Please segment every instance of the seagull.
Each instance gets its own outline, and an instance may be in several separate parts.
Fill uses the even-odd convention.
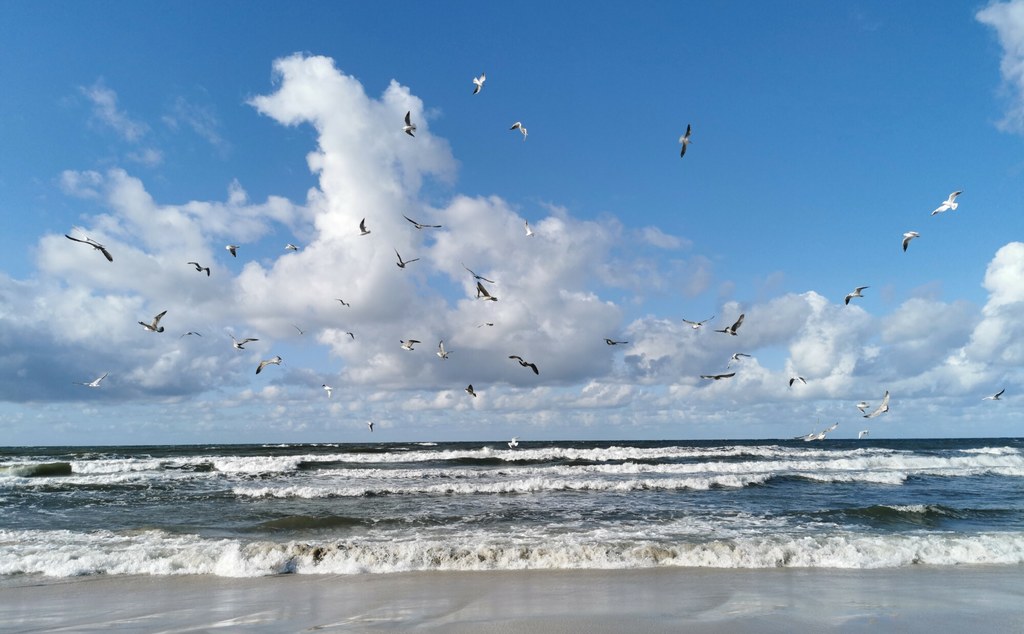
[[[401,340],[400,342],[403,349],[410,351],[414,350],[414,345],[421,342],[417,340],[409,339],[411,340]]]
[[[835,423],[818,434],[815,439],[818,440],[824,440],[827,434],[834,430],[839,426],[838,422]]]
[[[876,410],[869,414],[864,415],[865,418],[873,418],[882,414],[889,410],[889,402],[890,396],[888,390],[884,394],[882,402]]]
[[[517,355],[510,355],[508,358],[517,360],[519,364],[523,367],[528,367],[532,369],[535,374],[539,375],[539,371],[536,364],[526,361]]]
[[[200,332],[194,331],[188,331],[180,336],[179,339],[184,337],[185,336],[195,335],[196,336],[202,336]]]
[[[443,340],[440,340],[437,353],[436,354],[442,359],[448,359],[449,352],[445,349]]]
[[[408,260],[404,261],[396,249],[395,250],[396,254],[398,258],[397,266],[404,269],[406,265],[412,262],[419,260],[419,258],[415,258]]]
[[[908,231],[903,234],[903,239],[902,244],[903,250],[905,253],[911,240],[915,238],[920,237],[919,233],[915,231]]]
[[[367,425],[369,429],[370,432],[374,432],[373,431],[374,424],[373,421],[367,421]]]
[[[510,449],[514,449],[514,448],[518,447],[519,443],[517,437],[514,437],[507,443]]]
[[[109,262],[113,262],[112,256],[106,248],[101,244],[90,238],[81,239],[75,238],[66,234],[64,236],[70,240],[90,245],[96,250],[100,251]]]
[[[92,388],[96,388],[100,387],[101,381],[107,377],[108,373],[105,372],[103,375],[97,378],[90,382],[74,382],[75,384],[84,386]]]
[[[857,297],[863,297],[861,293],[863,290],[869,288],[869,286],[860,286],[855,288],[855,290],[845,296],[845,305],[848,305],[851,299]]]
[[[236,245],[230,244],[225,246],[225,248],[233,257],[237,257],[237,250],[239,247],[239,245]]]
[[[354,333],[350,331],[348,331],[344,333],[348,335],[351,337],[352,340],[356,339],[355,338]]]
[[[246,338],[240,341],[236,339],[233,335],[230,335],[233,341],[233,347],[239,350],[244,350],[244,346],[246,343],[258,341],[260,340],[256,338]]]
[[[287,243],[284,248],[287,250],[295,251],[299,250],[299,247],[291,243]]]
[[[256,370],[256,374],[258,374],[267,366],[272,364],[275,365],[280,365],[282,361],[282,357],[276,355],[272,359],[266,360],[262,360],[259,364]]]
[[[683,322],[689,324],[691,328],[695,330],[700,328],[706,323],[715,318],[714,314],[712,317],[699,322],[691,321],[686,319],[682,319]]]
[[[728,362],[727,367],[731,366],[731,364],[735,362],[739,362],[741,357],[746,357],[750,359],[751,355],[744,353],[735,353],[731,355],[729,363]]]
[[[469,394],[474,397],[478,397],[474,389],[472,384],[469,384],[465,389],[465,391]]]
[[[188,262],[186,263],[195,266],[197,272],[201,272],[205,271],[208,277],[210,276],[210,267],[202,267],[199,263],[195,262]]]
[[[324,385],[323,383],[322,388],[326,391],[328,398],[331,398],[333,389],[332,387],[325,384]]]
[[[870,408],[870,404],[865,401],[861,401],[856,404],[856,406],[863,415],[869,406]]]
[[[731,373],[708,375],[701,375],[700,378],[704,379],[708,379],[717,381],[719,380],[733,377],[736,373],[731,371]]]
[[[411,112],[407,111],[404,120],[405,124],[402,129],[407,134],[412,137],[416,136],[412,133],[417,129],[415,124],[412,123],[411,118]]]
[[[735,323],[728,327],[723,329],[716,329],[715,332],[722,332],[734,336],[738,335],[736,332],[742,324],[745,316],[745,314],[741,314]]]
[[[482,282],[478,281],[476,289],[477,293],[476,297],[491,301],[496,301],[499,299],[497,297],[493,296],[483,287]]]
[[[930,215],[935,215],[939,213],[942,213],[948,210],[956,210],[958,206],[956,199],[963,191],[954,191],[942,204],[933,211]]]
[[[141,321],[137,322],[144,327],[148,331],[160,333],[164,331],[164,327],[158,325],[160,321],[167,311],[165,310],[154,317],[152,323],[148,324]]]
[[[476,325],[477,329],[485,326],[490,327],[494,326],[494,322],[484,322]]]
[[[477,274],[472,270],[467,267],[462,263],[464,269],[471,273],[472,276],[477,280],[481,281],[485,281],[489,283],[495,284],[496,282]]]
[[[297,330],[300,335],[300,336],[305,334],[305,332],[296,325],[292,324],[295,329]]]
[[[359,227],[361,234],[359,235],[366,235],[371,233],[371,231],[366,228],[365,218],[360,221]]]
[[[528,221],[525,221],[525,232],[527,237],[531,237],[535,236],[533,231],[530,227]]]
[[[680,156],[681,158],[685,155],[687,148],[691,141],[691,126],[689,123],[687,126],[686,132],[679,138],[679,142],[682,146]]]
[[[622,344],[627,344],[630,342],[626,341],[617,341],[609,338],[605,338],[604,340],[607,345],[612,346]]]
[[[527,137],[528,133],[526,127],[523,126],[521,122],[517,121],[511,126],[510,130],[514,130],[519,129],[522,134],[523,140],[525,141]]]
[[[431,228],[442,228],[442,225],[432,225],[420,223],[408,217],[403,214],[403,217],[408,221],[414,225],[416,229]]]
[[[984,397],[982,400],[1001,400],[1001,397],[1005,391],[1005,387],[1004,389],[993,395]]]
[[[800,376],[796,376],[789,379],[789,387],[793,387],[791,386],[795,383],[793,382],[799,381],[804,384],[806,384],[806,380],[805,378]]]
[[[862,430],[858,432],[858,439],[861,439],[869,435],[869,430]]]
[[[481,91],[486,80],[486,74],[482,72],[479,77],[474,77],[472,81],[475,86],[472,94],[477,94]]]
[[[351,307],[350,303],[347,302],[342,299],[338,298],[336,298],[341,304],[342,305],[347,307]]]

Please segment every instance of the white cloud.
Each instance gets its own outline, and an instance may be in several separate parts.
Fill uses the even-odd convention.
[[[1011,95],[1006,116],[1000,125],[1003,129],[1019,133],[1024,132],[1024,0],[1013,0],[1009,2],[993,2],[976,14],[977,20],[995,29],[1003,50],[1003,56],[1000,67],[1006,88]]]
[[[115,91],[105,86],[102,80],[98,80],[90,87],[80,87],[81,93],[89,99],[93,106],[93,115],[95,119],[117,132],[125,141],[138,142],[147,132],[149,127],[142,123],[133,119],[117,106],[117,95]]]
[[[221,134],[221,123],[213,107],[195,104],[179,96],[174,102],[169,111],[162,119],[167,126],[176,131],[183,126],[187,127],[214,147],[222,152],[226,152],[231,146]]]

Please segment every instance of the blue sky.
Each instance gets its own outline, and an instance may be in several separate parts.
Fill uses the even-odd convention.
[[[712,3],[647,3],[638,8],[612,3],[306,3],[291,7],[246,3],[8,3],[0,30],[5,91],[0,101],[0,196],[6,225],[0,236],[0,425],[9,444],[269,442],[531,438],[787,438],[840,422],[832,437],[998,436],[1024,433],[1024,219],[1024,2],[994,3],[766,3],[738,8]],[[475,282],[463,265],[491,279],[497,303],[475,299]],[[888,389],[892,411],[868,422],[854,404],[878,403]],[[65,233],[101,241],[115,260],[62,237]],[[164,310],[165,333],[149,333],[137,324]],[[954,190],[963,190],[957,210],[929,215]],[[747,316],[736,337],[714,332],[742,314]],[[681,159],[677,139],[691,123],[693,143]],[[400,130],[407,109],[418,126],[415,139]],[[256,364],[276,354],[285,362],[254,375]],[[538,363],[538,376],[507,358],[514,354]],[[416,231],[401,215],[444,227]],[[921,234],[904,254],[899,242],[910,229]],[[433,354],[442,337],[453,354],[445,361]],[[728,370],[736,376],[714,383],[699,377]],[[230,335],[260,339],[239,351]],[[844,305],[845,294],[866,284],[864,296]],[[483,71],[488,79],[477,96],[470,81]],[[190,260],[212,267],[209,279],[186,264]],[[395,250],[418,262],[396,268]],[[411,353],[398,345],[409,337],[422,341]],[[365,217],[373,233],[360,237],[357,222]],[[517,120],[529,129],[527,138],[508,128]],[[683,324],[715,316],[701,331]],[[99,388],[79,386],[107,372]],[[1002,401],[981,400],[1006,387]],[[728,365],[734,351],[752,356]]]

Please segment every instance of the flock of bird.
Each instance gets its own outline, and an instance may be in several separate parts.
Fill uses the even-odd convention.
[[[495,302],[499,299],[483,283],[497,283],[462,265],[476,281],[476,299]],[[886,390],[880,404],[868,414],[870,404],[863,401],[855,404],[865,419],[873,419],[889,411],[890,393]],[[100,252],[109,263],[114,261],[112,254],[105,246],[87,236],[80,238],[65,234],[69,240],[87,245]],[[932,212],[931,216],[958,209],[957,198],[964,192],[955,190]],[[168,311],[164,310],[153,317],[150,322],[137,321],[147,332],[164,333],[165,327],[159,324]],[[736,337],[746,317],[742,312],[734,322],[714,331]],[[416,138],[417,127],[410,111],[406,111],[401,129],[407,136]],[[822,440],[839,426],[837,422],[822,431],[795,437],[806,441]],[[680,158],[684,157],[691,142],[692,126],[687,124],[685,132],[679,138]],[[271,365],[281,366],[283,357],[276,356],[260,361],[254,372],[258,375]],[[539,375],[540,371],[536,363],[529,361],[518,355],[508,355],[509,359]],[[716,381],[729,379],[737,375],[736,370],[729,372],[702,374],[701,379]],[[233,348],[245,351],[245,345],[260,340],[253,337],[237,338],[231,334]],[[870,287],[865,285],[857,287],[845,296],[844,304],[848,306],[851,300],[863,297],[862,292]],[[394,248],[397,268],[404,269],[421,258],[404,259],[398,250]],[[487,74],[482,73],[472,79],[474,96],[482,92]],[[403,214],[403,218],[413,225],[416,230],[442,228],[441,225],[421,223]],[[911,241],[921,236],[916,230],[903,233],[902,248],[905,253]],[[699,330],[714,319],[714,315],[701,321],[681,320],[695,330]],[[726,369],[735,364],[741,364],[743,358],[751,358],[750,354],[738,352],[732,354]],[[521,121],[516,121],[509,129],[521,133],[523,142],[527,140],[528,131]],[[410,338],[399,341],[402,349],[412,352],[420,340]],[[441,360],[448,360],[450,352],[442,339],[438,344],[437,355]],[[211,276],[211,268],[190,260],[185,264],[193,266],[197,272]],[[99,388],[107,373],[91,381],[74,383],[91,388]],[[366,236],[372,233],[363,217],[358,226],[358,235]],[[232,257],[237,258],[240,245],[229,244],[224,247]],[[627,345],[628,341],[605,338],[607,346]],[[800,375],[789,379],[790,389],[796,383],[806,384],[807,380]],[[470,383],[464,390],[471,398],[479,395]],[[333,387],[323,383],[322,387],[328,399],[332,397]],[[984,400],[1000,400],[1005,389],[991,396],[986,396]],[[525,236],[532,237],[536,234],[525,220]],[[518,438],[513,437],[507,444],[511,450],[519,446]],[[284,248],[289,251],[298,251],[300,246],[288,242]],[[203,336],[197,331],[188,331],[180,336]],[[858,433],[858,438],[866,437],[870,431],[864,429]],[[351,307],[350,303],[338,298],[342,307]],[[372,433],[375,423],[367,421],[368,430]],[[493,322],[484,322],[477,327],[492,326]],[[297,326],[294,326],[301,336],[305,332]],[[346,332],[353,340],[356,335],[351,332]]]

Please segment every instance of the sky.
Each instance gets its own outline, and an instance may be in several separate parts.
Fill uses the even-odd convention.
[[[1007,2],[691,3],[303,3],[7,2],[0,28],[0,207],[0,445],[36,445],[598,439],[787,439],[840,423],[830,437],[1024,437],[1024,0]],[[890,411],[866,420],[856,403],[877,407],[888,391]],[[953,191],[961,191],[956,210],[932,213]],[[101,242],[114,261],[66,236]],[[490,280],[481,284],[497,301],[481,299],[472,272]],[[140,326],[165,310],[159,334]],[[693,135],[683,157],[679,140],[689,124]],[[736,336],[719,332],[744,315]],[[414,137],[403,133],[405,112],[416,126]],[[259,339],[236,350],[230,337]],[[905,231],[921,234],[902,250]],[[255,374],[261,360],[283,359]],[[477,95],[472,79],[487,76]]]

